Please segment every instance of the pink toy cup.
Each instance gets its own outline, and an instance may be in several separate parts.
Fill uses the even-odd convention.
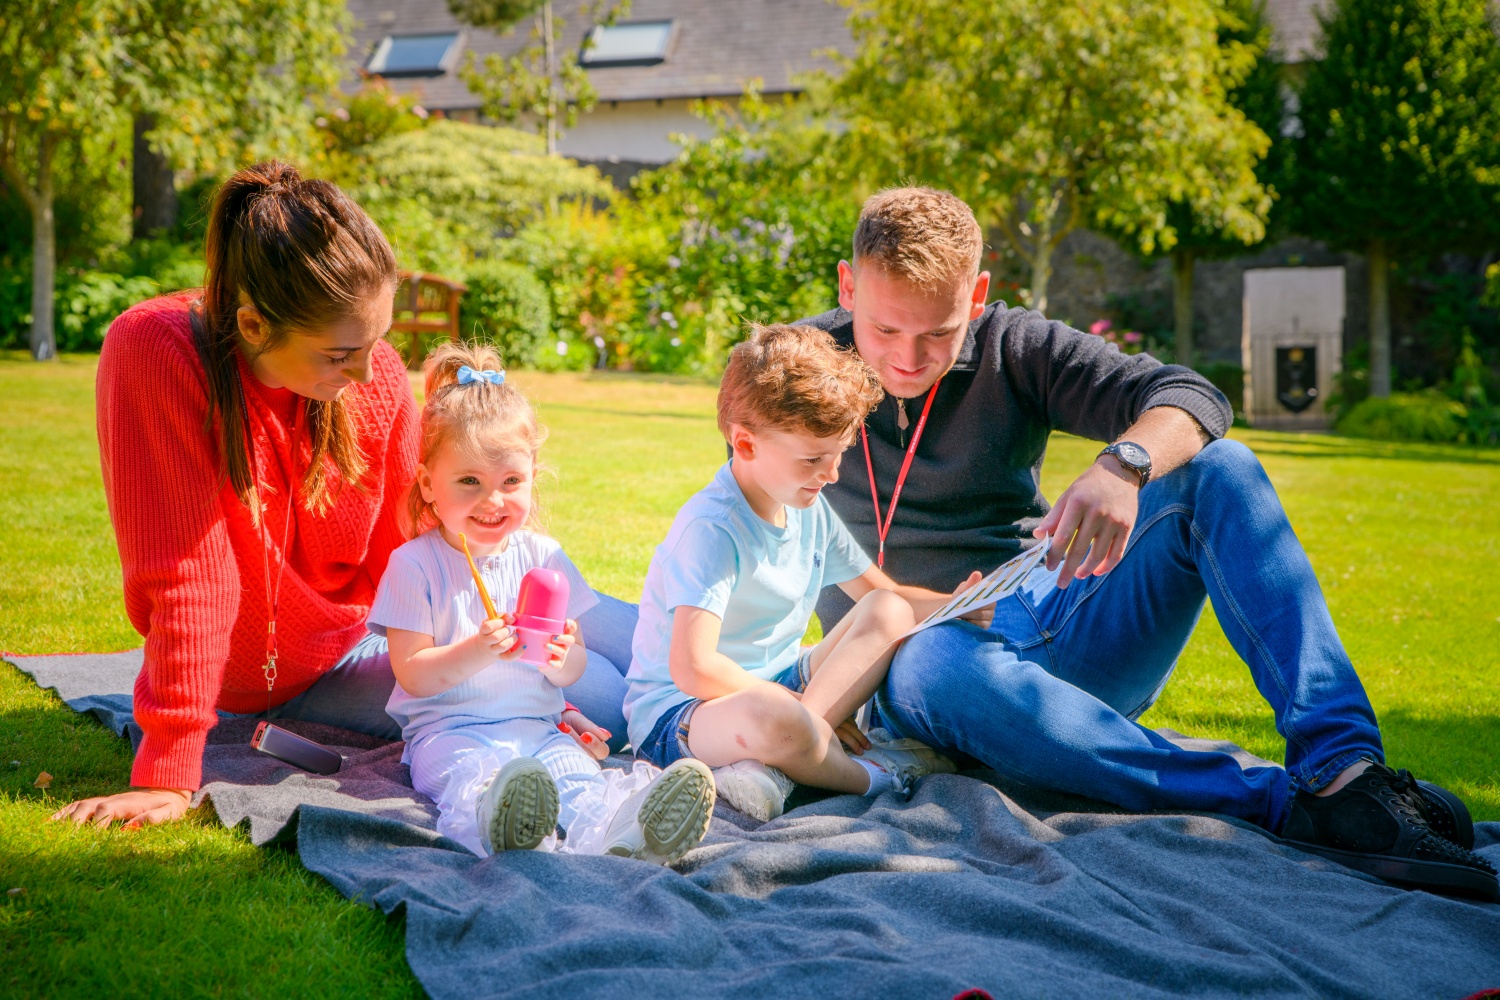
[[[515,626],[521,651],[518,657],[520,661],[541,665],[547,662],[550,655],[545,647],[551,642],[553,636],[563,634],[566,628],[566,614],[570,591],[566,578],[558,571],[539,567],[529,571],[522,579],[517,600]]]

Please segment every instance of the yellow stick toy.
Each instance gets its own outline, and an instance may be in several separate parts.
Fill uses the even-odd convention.
[[[485,584],[479,572],[468,547],[465,535],[460,533],[459,538],[470,569],[487,613],[489,619],[497,619],[501,618],[495,607]]]

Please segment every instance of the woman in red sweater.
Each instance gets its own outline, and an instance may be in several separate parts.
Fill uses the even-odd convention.
[[[398,353],[382,338],[391,325],[397,263],[380,229],[334,184],[301,178],[293,167],[271,162],[239,172],[218,192],[208,225],[205,289],[141,303],[114,321],[105,340],[97,376],[97,421],[104,484],[122,562],[127,613],[145,639],[144,664],[134,690],[134,716],[142,731],[128,792],[73,802],[53,816],[104,825],[160,822],[182,816],[200,783],[204,742],[220,711],[324,722],[396,740],[401,734],[384,709],[394,681],[383,640],[367,632],[365,620],[390,553],[404,541],[397,516],[417,461],[418,423],[413,394]]]

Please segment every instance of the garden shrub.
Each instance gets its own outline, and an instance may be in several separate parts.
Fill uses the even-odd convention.
[[[1349,436],[1385,440],[1423,442],[1454,442],[1462,440],[1468,423],[1468,412],[1464,406],[1436,389],[1412,393],[1395,393],[1386,398],[1370,397],[1357,404],[1337,421],[1336,430]]]
[[[82,271],[59,276],[54,308],[57,348],[62,351],[95,351],[100,348],[109,325],[118,315],[137,303],[156,296],[159,292],[159,285],[149,277],[128,277],[114,273],[98,271]]]
[[[466,339],[476,339],[495,344],[507,366],[537,367],[542,350],[551,348],[552,311],[549,291],[529,267],[504,260],[486,260],[470,265],[464,279],[469,289],[461,298],[460,335]]]

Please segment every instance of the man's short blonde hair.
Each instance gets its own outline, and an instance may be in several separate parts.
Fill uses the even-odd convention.
[[[978,273],[983,246],[982,231],[971,209],[962,200],[948,192],[922,187],[888,189],[869,198],[863,205],[854,238],[853,251],[855,268],[873,264],[890,276],[899,278],[925,291],[943,291]]]
[[[732,349],[718,394],[718,425],[727,440],[733,423],[755,430],[773,429],[808,433],[821,438],[851,435],[885,395],[877,375],[853,350],[840,349],[830,334],[814,327],[778,324],[752,327],[750,336]]]

